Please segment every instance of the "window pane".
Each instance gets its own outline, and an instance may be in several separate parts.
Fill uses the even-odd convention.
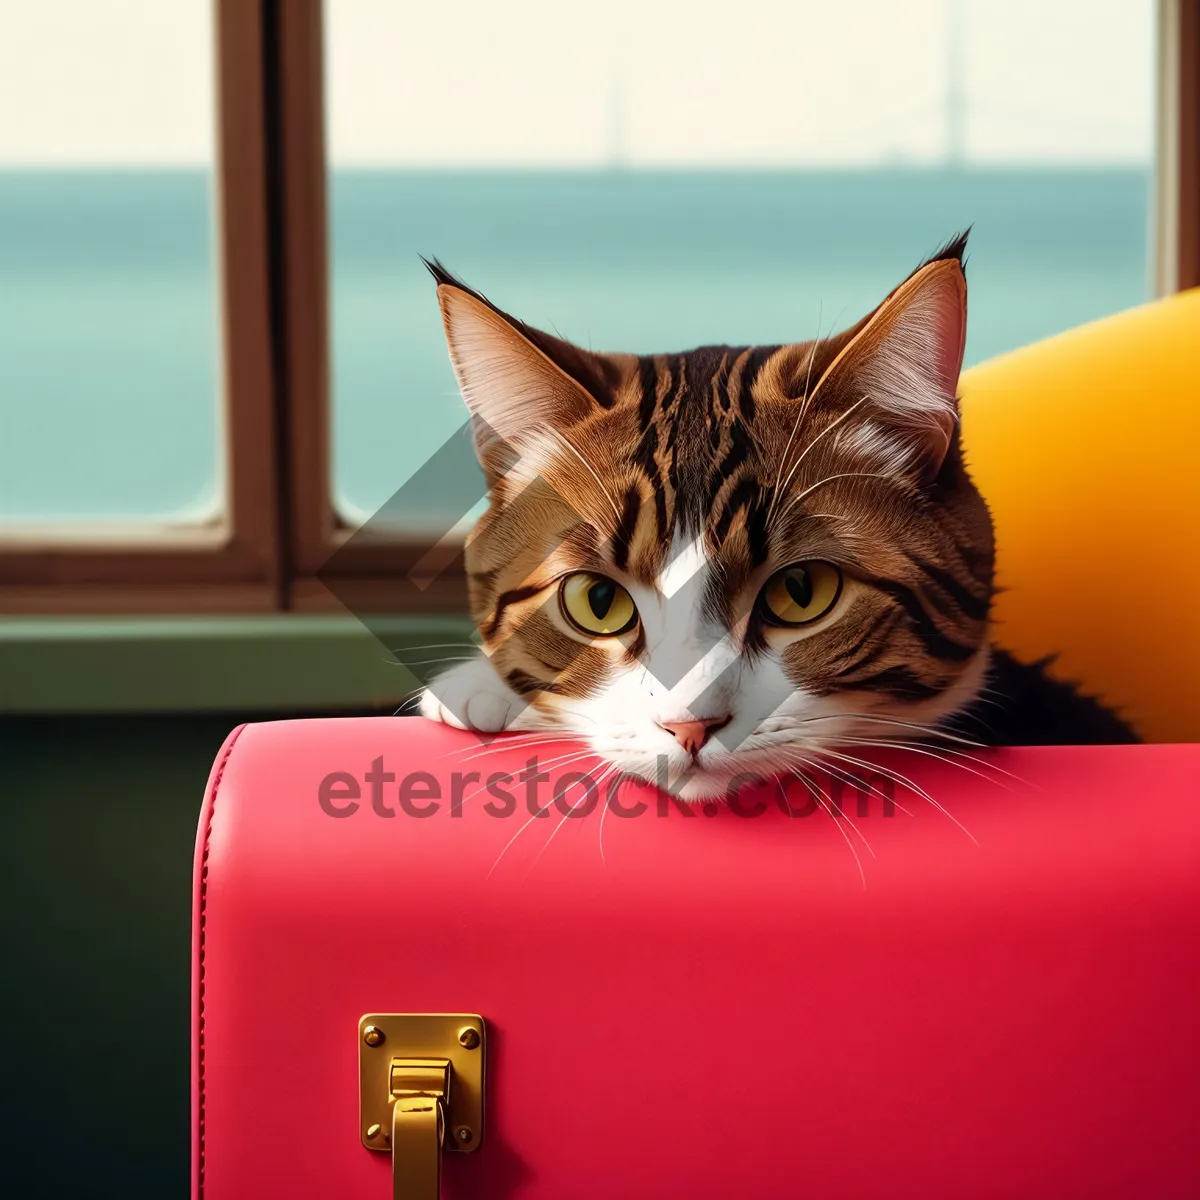
[[[728,4],[693,4],[685,21],[669,0],[617,0],[603,12],[537,0],[504,5],[396,6],[381,0],[328,0],[327,21],[334,365],[334,475],[337,503],[352,521],[380,507],[464,420],[444,348],[433,288],[416,255],[435,256],[511,313],[598,349],[666,352],[705,343],[791,342],[847,325],[875,306],[928,252],[971,223],[969,364],[1145,299],[1152,144],[1153,4],[1118,0],[863,0],[844,6],[806,0],[746,0],[732,20]]]
[[[197,520],[214,516],[221,508],[218,315],[213,230],[213,57],[210,0],[53,0],[0,0],[0,227],[0,521]]]

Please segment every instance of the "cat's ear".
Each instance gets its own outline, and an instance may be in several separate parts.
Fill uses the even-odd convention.
[[[967,237],[963,233],[908,278],[859,327],[826,370],[822,380],[847,386],[852,397],[863,398],[863,417],[901,439],[913,449],[915,466],[926,481],[936,475],[951,445],[958,417],[957,387],[964,354],[967,316],[967,288],[962,259]]]
[[[461,392],[473,419],[476,447],[485,467],[494,467],[496,455],[506,446],[516,452],[547,427],[565,427],[581,419],[609,397],[613,368],[601,358],[517,321],[454,278],[436,263],[426,263],[438,283],[437,291],[451,362]]]

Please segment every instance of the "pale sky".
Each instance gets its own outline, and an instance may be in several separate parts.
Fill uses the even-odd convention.
[[[1146,163],[1153,147],[1153,0],[723,0],[607,0],[602,6],[555,0],[471,0],[423,5],[395,0],[327,0],[328,140],[332,165],[706,165],[767,166],[942,162],[956,140],[967,162]],[[212,40],[209,0],[0,0],[0,164],[194,164],[212,161]],[[946,115],[952,106],[963,114],[957,135]],[[960,48],[961,79],[953,79],[954,44]]]

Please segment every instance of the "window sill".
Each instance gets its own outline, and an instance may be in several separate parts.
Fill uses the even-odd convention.
[[[152,618],[11,618],[0,621],[0,714],[66,714],[156,712],[260,712],[369,710],[394,711],[416,683],[387,651],[401,651],[400,658],[430,658],[455,652],[438,646],[421,655],[419,649],[436,643],[465,642],[472,628],[464,617],[427,615],[380,619],[382,642],[351,616],[275,614],[261,616]]]

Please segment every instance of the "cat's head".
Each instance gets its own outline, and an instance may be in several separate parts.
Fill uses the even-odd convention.
[[[720,346],[646,357],[590,352],[521,323],[434,265],[453,368],[474,422],[476,446],[490,486],[490,507],[467,543],[471,610],[497,672],[528,704],[516,727],[567,730],[629,773],[672,782],[686,798],[720,794],[734,777],[783,772],[825,748],[907,738],[964,707],[981,688],[992,586],[993,544],[989,514],[961,459],[956,391],[967,327],[962,236],[929,260],[853,328],[813,342],[747,348]]]

